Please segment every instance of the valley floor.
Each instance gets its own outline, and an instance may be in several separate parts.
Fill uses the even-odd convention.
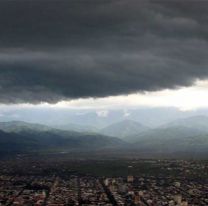
[[[57,206],[60,205],[107,205],[129,205],[147,206],[156,205],[160,206],[165,205],[197,206],[208,205],[208,161],[167,160],[143,159],[82,159],[52,158],[22,157],[18,156],[14,158],[5,159],[0,161],[1,166],[0,177],[0,205],[4,206],[15,205]]]

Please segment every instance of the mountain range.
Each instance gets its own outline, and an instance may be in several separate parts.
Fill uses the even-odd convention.
[[[124,147],[127,145],[123,141],[118,138],[114,137],[110,137],[98,134],[88,133],[82,133],[71,131],[60,130],[48,127],[44,125],[27,123],[25,122],[2,122],[0,125],[0,153],[15,153],[40,152],[45,152],[50,151],[55,152],[55,151],[59,152],[77,150],[93,150],[111,148]]]
[[[204,156],[208,155],[208,117],[204,116],[196,116],[177,120],[176,120],[156,128],[151,128],[135,121],[130,120],[126,120],[115,123],[94,132],[81,132],[71,131],[66,124],[63,129],[59,129],[39,124],[30,123],[17,121],[13,122],[0,122],[0,154],[9,153],[47,152],[57,152],[80,151],[98,151],[104,149],[113,149],[117,150],[121,149],[124,153],[131,150],[138,154],[147,153],[151,153],[152,155],[160,153],[165,154],[175,154],[184,153],[191,157],[198,156]]]

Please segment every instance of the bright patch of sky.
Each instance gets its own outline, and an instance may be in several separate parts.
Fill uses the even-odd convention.
[[[166,89],[161,91],[140,93],[127,95],[113,96],[102,98],[94,98],[78,99],[67,101],[61,101],[55,104],[42,103],[38,105],[27,104],[13,105],[1,105],[1,109],[8,109],[8,107],[14,108],[21,107],[29,108],[31,107],[52,108],[50,107],[60,108],[83,109],[83,110],[88,109],[93,109],[97,110],[97,115],[103,117],[108,115],[108,109],[116,109],[120,108],[125,109],[139,107],[175,107],[181,110],[193,110],[201,108],[208,108],[208,80],[199,80],[201,81],[196,81],[194,85],[190,87],[182,87],[174,90]],[[124,115],[128,116],[128,112]]]

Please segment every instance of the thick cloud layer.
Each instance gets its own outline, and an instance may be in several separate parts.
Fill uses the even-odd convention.
[[[84,97],[97,97],[132,93],[140,91],[152,91],[180,86],[187,86],[192,84],[194,80],[208,78],[208,2],[202,1],[167,1],[109,0],[105,1],[83,0],[62,1],[39,0],[35,1],[31,0],[1,0],[0,5],[0,102],[5,103],[32,102],[37,103],[42,101],[53,102],[65,99],[70,99]]]

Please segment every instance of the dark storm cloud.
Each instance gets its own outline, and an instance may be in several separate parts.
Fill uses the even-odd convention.
[[[1,0],[0,5],[0,102],[9,103],[26,102],[37,103],[41,101],[54,102],[65,99],[85,97],[97,97],[122,94],[127,94],[139,91],[153,91],[166,88],[174,88],[178,86],[187,86],[192,84],[194,80],[208,78],[208,1],[165,1],[111,0],[73,0],[69,1],[41,0],[10,0]]]

